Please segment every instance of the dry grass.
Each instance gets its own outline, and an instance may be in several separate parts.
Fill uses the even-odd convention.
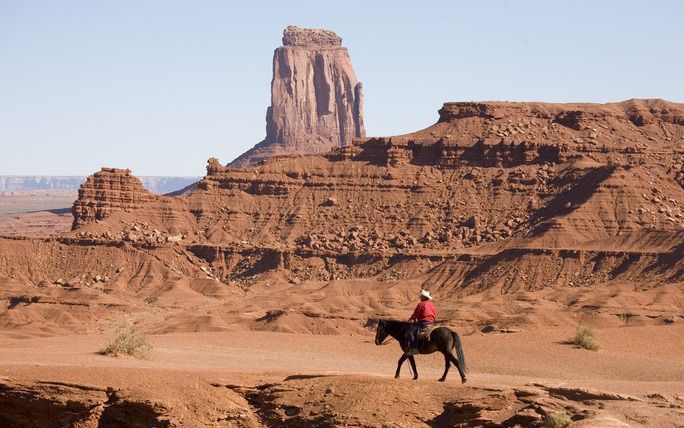
[[[558,411],[548,416],[545,422],[545,426],[548,428],[567,428],[572,424],[572,420],[570,418],[566,413],[562,411]]]
[[[131,356],[140,359],[149,359],[152,346],[148,338],[140,333],[138,329],[130,318],[124,318],[115,323],[113,339],[100,353],[104,355],[116,357],[121,356]]]
[[[600,347],[600,346],[595,336],[595,332],[592,328],[580,325],[577,328],[576,335],[570,342],[577,347],[594,351],[597,351]]]

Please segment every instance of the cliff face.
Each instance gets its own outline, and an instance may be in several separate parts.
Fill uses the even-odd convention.
[[[362,152],[364,157],[378,163],[391,166],[402,164],[429,165],[453,168],[467,165],[484,167],[513,166],[526,163],[540,164],[544,162],[564,163],[578,156],[584,156],[620,164],[640,154],[648,157],[653,152],[672,153],[674,157],[664,156],[670,160],[680,156],[684,139],[684,105],[665,101],[645,99],[605,104],[569,104],[502,102],[448,102],[440,109],[438,122],[427,128],[403,136],[359,139],[351,152]],[[678,178],[681,166],[675,162],[672,166]]]
[[[206,175],[192,192],[178,197],[156,196],[138,192],[130,175],[103,171],[88,179],[74,208],[76,231],[94,239],[130,238],[131,231],[148,245],[173,242],[189,243],[189,249],[230,277],[247,251],[263,252],[263,266],[276,269],[286,266],[302,278],[317,277],[307,270],[316,258],[336,258],[352,267],[345,275],[353,275],[357,260],[390,258],[399,255],[420,257],[463,257],[470,270],[490,263],[473,257],[486,254],[510,263],[528,259],[530,276],[543,258],[549,276],[515,283],[510,290],[546,286],[554,274],[561,285],[570,280],[557,271],[553,261],[560,254],[568,260],[568,273],[584,269],[578,278],[591,282],[613,278],[619,264],[642,266],[629,260],[629,254],[639,253],[671,275],[654,281],[661,284],[675,277],[684,228],[684,127],[681,120],[684,105],[656,100],[635,100],[622,103],[595,105],[522,103],[447,103],[441,109],[438,123],[406,136],[357,139],[354,144],[324,154],[267,159],[254,168],[231,168],[211,158]],[[472,288],[489,287],[522,266],[505,265],[495,276],[472,279]],[[591,262],[613,256],[603,277],[593,273]],[[630,273],[635,279],[652,281],[639,271]],[[336,273],[327,264],[320,277]]]
[[[333,31],[304,29],[289,25],[284,31],[283,45],[275,50],[273,60],[273,77],[271,87],[271,106],[267,108],[266,121],[267,138],[232,162],[231,166],[245,166],[254,164],[265,158],[277,155],[319,153],[350,145],[353,138],[365,136],[362,114],[362,86],[355,76],[347,49],[341,46],[342,40]]]
[[[259,245],[274,243],[289,245],[309,242],[307,236],[329,237],[352,228],[378,229],[373,242],[381,249],[401,250],[405,245],[451,251],[497,241],[508,242],[513,237],[529,239],[546,248],[588,248],[594,238],[611,239],[646,228],[670,232],[684,228],[684,209],[681,183],[684,172],[682,105],[655,100],[635,100],[622,103],[597,105],[522,103],[446,103],[440,111],[440,121],[425,130],[399,137],[356,139],[355,144],[325,154],[269,159],[253,170],[224,167],[215,158],[208,163],[207,174],[192,193],[180,198],[159,197],[152,206],[167,204],[166,218],[160,218],[157,208],[133,209],[133,217],[158,219],[150,223],[161,230],[175,224],[175,230],[195,237],[197,241],[224,245],[246,241]],[[101,191],[89,203],[81,200],[94,192],[87,182],[74,210],[77,224],[92,223],[92,211],[104,213],[125,206],[116,186],[100,186]],[[191,218],[187,224],[170,223],[171,219]],[[349,246],[329,247],[344,252]]]

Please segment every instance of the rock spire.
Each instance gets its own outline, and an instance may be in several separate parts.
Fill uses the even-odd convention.
[[[362,84],[356,78],[347,49],[342,46],[342,39],[332,31],[317,29],[305,29],[289,25],[283,32],[282,46],[275,49],[273,59],[273,76],[271,86],[271,103],[266,112],[266,138],[232,162],[230,166],[245,166],[254,164],[267,157],[289,154],[302,154],[326,152],[333,148],[350,145],[352,138],[365,136],[362,113]]]

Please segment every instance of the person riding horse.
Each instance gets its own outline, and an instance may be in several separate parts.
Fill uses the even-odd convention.
[[[432,302],[432,296],[428,290],[421,290],[420,294],[420,301],[408,321],[413,321],[407,335],[407,348],[411,353],[417,346],[417,339],[419,331],[423,330],[432,325],[436,319],[436,310]]]
[[[416,352],[420,354],[430,354],[438,351],[443,354],[445,363],[445,369],[443,374],[439,381],[445,382],[451,364],[457,367],[463,383],[467,381],[466,374],[467,368],[460,338],[458,334],[447,327],[436,327],[429,334],[429,340],[418,344]],[[382,345],[386,343],[385,339],[389,336],[395,339],[401,346],[402,354],[398,361],[395,374],[395,378],[399,378],[402,364],[408,359],[414,374],[413,379],[418,379],[418,374],[413,353],[407,348],[406,343],[407,332],[416,324],[405,321],[386,319],[379,319],[377,326],[375,340],[375,345]],[[455,350],[458,358],[453,355],[452,350]]]

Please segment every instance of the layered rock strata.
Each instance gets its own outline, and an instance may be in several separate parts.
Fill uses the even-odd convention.
[[[362,107],[362,85],[356,78],[347,49],[341,46],[342,40],[332,30],[304,29],[289,25],[284,31],[283,45],[275,50],[273,58],[273,76],[271,86],[271,104],[266,113],[266,138],[250,150],[232,162],[231,166],[248,166],[273,155],[319,153],[335,148],[350,145],[353,138],[365,136]]]
[[[125,234],[142,217],[161,240],[181,234],[199,243],[299,248],[333,253],[431,251],[455,253],[489,244],[562,249],[635,249],[644,232],[676,232],[684,227],[684,197],[679,180],[683,162],[684,127],[679,123],[684,107],[658,100],[634,100],[623,103],[598,105],[510,103],[448,103],[440,110],[440,122],[422,131],[399,137],[360,139],[353,145],[326,154],[269,159],[253,170],[224,167],[215,159],[210,160],[206,176],[190,195],[176,198],[162,197],[140,209],[126,208],[137,214],[108,225],[110,234]],[[118,193],[113,189],[113,195],[85,193],[76,205],[121,211]],[[97,217],[75,208],[76,225],[89,225],[83,232],[104,234],[105,228],[91,223]]]
[[[81,224],[105,218],[113,210],[127,210],[141,207],[146,203],[154,201],[156,197],[146,190],[138,178],[134,177],[129,169],[103,168],[89,177],[79,190],[79,197],[72,207],[74,218],[73,228],[77,228]]]
[[[462,295],[500,296],[533,290],[551,296],[547,308],[558,309],[558,303],[595,318],[597,307],[606,323],[620,323],[634,312],[646,323],[671,323],[680,316],[684,262],[684,190],[681,185],[684,157],[683,105],[656,100],[635,100],[604,105],[502,103],[448,103],[442,108],[439,122],[427,129],[399,137],[359,139],[353,145],[322,154],[270,158],[250,169],[225,167],[216,158],[209,161],[206,174],[193,191],[176,197],[149,195],[127,170],[104,169],[88,179],[74,208],[75,230],[65,237],[42,240],[0,239],[0,281],[5,281],[0,299],[8,303],[0,322],[8,330],[27,323],[45,328],[47,316],[58,321],[49,328],[77,328],[64,314],[87,320],[113,307],[127,307],[131,301],[168,307],[188,307],[187,316],[216,329],[231,328],[223,315],[234,312],[233,299],[250,295],[259,301],[242,321],[251,328],[274,329],[289,325],[310,332],[342,324],[363,334],[361,323],[372,313],[392,316],[405,303],[395,304],[393,287],[415,289],[424,284],[439,294],[445,319],[472,325],[498,317],[495,309],[462,306]],[[330,298],[330,306],[317,309],[297,303],[281,305],[280,295],[265,307],[260,293],[308,280],[322,281],[321,297]],[[348,283],[362,291],[343,322],[330,317],[340,303],[334,288]],[[527,316],[539,300],[516,300],[516,313],[536,327],[541,319]],[[232,302],[209,317],[195,309],[224,300]],[[501,319],[510,320],[510,297],[501,300]],[[149,331],[169,332],[166,317]],[[541,322],[557,323],[556,315]],[[575,314],[562,323],[576,323]],[[379,293],[369,299],[371,289]]]
[[[130,169],[102,168],[101,170],[88,177],[79,190],[79,196],[72,208],[74,218],[72,230],[91,223],[100,224],[102,220],[112,215],[130,220],[121,220],[122,229],[108,227],[103,224],[100,229],[106,230],[105,238],[110,239],[115,238],[134,241],[139,239],[154,242],[179,239],[178,236],[187,233],[187,225],[191,220],[192,214],[184,204],[182,198],[155,195],[144,188],[140,180],[133,176]],[[148,224],[138,219],[148,219],[165,230],[164,234],[147,226],[142,231],[139,224]]]

